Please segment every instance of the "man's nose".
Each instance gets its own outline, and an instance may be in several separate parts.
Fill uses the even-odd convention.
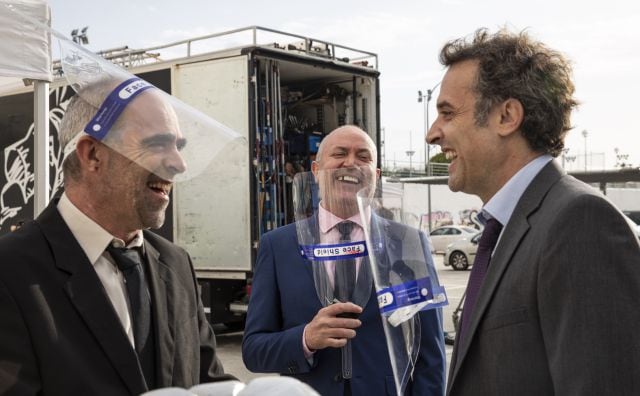
[[[183,173],[187,170],[187,164],[184,159],[180,152],[175,148],[170,151],[165,159],[165,167],[170,175],[173,176]]]
[[[353,153],[346,156],[344,161],[343,164],[344,167],[348,167],[357,166],[357,158],[356,154]]]
[[[428,144],[439,144],[439,142],[442,136],[437,120],[433,122],[433,123],[428,129],[426,134],[425,139]]]

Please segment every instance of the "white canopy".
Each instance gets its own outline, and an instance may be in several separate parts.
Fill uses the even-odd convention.
[[[38,215],[49,201],[49,154],[48,150],[49,128],[49,83],[52,79],[50,32],[43,26],[50,26],[50,10],[46,0],[0,0],[0,95],[13,91],[17,88],[24,85],[23,79],[33,80],[34,84],[34,118],[35,130],[34,139],[35,174],[34,187],[34,217]]]
[[[16,86],[23,85],[22,79],[52,81],[50,34],[41,28],[29,24],[29,18],[39,21],[43,24],[50,26],[50,10],[46,1],[42,0],[0,0],[0,94],[15,89]],[[18,13],[11,11],[10,7],[16,9],[19,13],[24,15],[28,18],[17,17]]]

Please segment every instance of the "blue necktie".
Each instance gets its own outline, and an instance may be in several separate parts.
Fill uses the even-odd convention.
[[[490,219],[486,224],[478,243],[478,248],[469,279],[465,299],[459,333],[458,342],[461,342],[464,338],[469,326],[472,314],[475,308],[477,297],[486,275],[493,251],[497,243],[503,225],[495,219]]]
[[[151,326],[151,302],[150,295],[145,278],[144,269],[142,265],[142,260],[138,249],[119,248],[109,245],[106,250],[110,253],[119,269],[123,273],[128,294],[132,318],[135,346],[135,350],[137,354],[148,388],[151,389],[155,386],[155,363],[154,336]]]

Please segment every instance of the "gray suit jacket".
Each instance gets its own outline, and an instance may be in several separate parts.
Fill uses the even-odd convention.
[[[640,395],[640,316],[640,244],[620,212],[593,188],[565,174],[553,160],[536,176],[519,201],[495,251],[473,314],[465,341],[455,344],[447,390],[448,395]]]
[[[94,269],[52,202],[39,218],[19,230],[0,239],[0,395],[138,395],[147,389],[134,351]],[[145,232],[145,248],[149,262],[149,284],[151,293],[156,347],[156,377],[161,387],[175,386],[189,387],[200,382],[229,378],[222,375],[222,367],[215,355],[215,337],[205,317],[197,291],[195,276],[188,253],[151,232]]]

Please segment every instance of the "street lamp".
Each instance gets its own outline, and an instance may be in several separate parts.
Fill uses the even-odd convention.
[[[427,90],[426,95],[423,95],[422,91],[418,90],[418,103],[424,103],[424,115],[423,119],[424,123],[425,147],[425,172],[427,176],[431,176],[430,161],[430,146],[426,140],[426,136],[428,131],[429,123],[429,117],[428,108],[434,91],[440,84],[439,82],[431,88]]]
[[[430,89],[427,90],[426,96],[423,96],[422,91],[418,90],[418,103],[424,103],[424,118],[423,116],[424,123],[425,165],[425,172],[427,176],[431,176],[430,157],[430,146],[427,141],[426,136],[428,132],[429,122],[429,118],[428,107],[432,97],[433,91],[440,85],[440,81]],[[428,228],[430,234],[432,226],[431,217],[431,185],[427,182],[428,194],[428,209],[429,217]]]
[[[409,158],[409,177],[413,176],[412,175],[412,157],[415,153],[415,152],[412,148],[412,131],[410,131],[409,135],[410,141],[409,148],[410,149],[405,152],[406,154]]]
[[[405,152],[406,154],[409,158],[409,177],[413,176],[412,175],[412,157],[415,153],[415,151],[413,150],[409,150]]]

